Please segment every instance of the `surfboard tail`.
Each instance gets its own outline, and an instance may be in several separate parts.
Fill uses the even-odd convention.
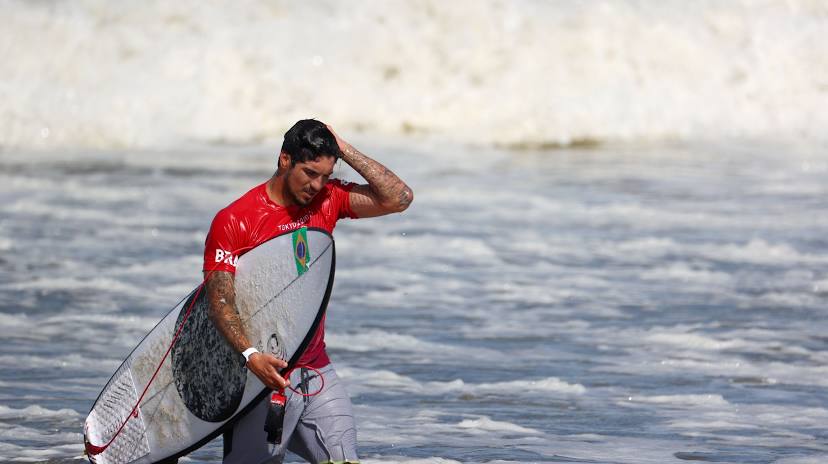
[[[139,407],[136,407],[138,395],[129,366],[123,366],[110,382],[110,386],[106,388],[87,418],[84,428],[84,441],[88,459],[95,464],[106,464],[127,463],[135,461],[150,453],[145,424]]]

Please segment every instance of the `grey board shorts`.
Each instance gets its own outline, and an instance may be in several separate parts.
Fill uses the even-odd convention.
[[[324,379],[324,389],[316,396],[304,397],[286,389],[287,399],[281,445],[272,445],[266,441],[264,426],[269,404],[269,394],[224,434],[224,464],[281,463],[287,449],[313,464],[326,463],[358,462],[356,447],[356,430],[350,398],[331,364],[319,369]],[[305,372],[306,391],[312,393],[319,390],[322,380],[314,371],[309,370]],[[297,389],[302,382],[302,370],[297,369],[290,376],[290,385]]]

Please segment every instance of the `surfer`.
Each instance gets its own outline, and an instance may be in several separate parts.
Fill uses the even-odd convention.
[[[325,349],[323,320],[297,364],[318,370],[297,369],[291,379],[282,378],[278,372],[288,364],[274,355],[256,350],[245,332],[235,304],[234,276],[238,250],[252,248],[277,235],[303,227],[317,227],[332,232],[338,219],[374,217],[404,211],[413,201],[413,192],[398,176],[339,137],[330,127],[317,120],[300,120],[285,133],[276,171],[269,180],[257,186],[217,213],[205,241],[204,269],[210,319],[231,346],[246,359],[246,366],[270,389],[281,389],[292,383],[306,392],[325,386],[317,395],[304,397],[289,392],[285,408],[281,445],[268,445],[263,425],[270,406],[267,396],[224,434],[224,463],[282,462],[286,448],[312,463],[333,462],[357,462],[356,431],[350,399],[336,375]],[[366,180],[367,184],[354,184],[331,178],[336,160],[341,158]]]

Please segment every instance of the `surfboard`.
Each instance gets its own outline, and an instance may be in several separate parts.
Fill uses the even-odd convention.
[[[84,443],[107,448],[97,454],[88,453],[90,461],[96,464],[153,463],[182,456],[198,448],[220,434],[258,402],[268,391],[256,376],[246,370],[244,358],[233,350],[209,319],[205,292],[200,285],[177,304],[141,341],[112,376],[93,405],[84,425]],[[272,352],[289,363],[287,370],[297,363],[322,320],[333,284],[335,267],[335,248],[332,236],[322,229],[303,228],[274,237],[238,258],[231,256],[225,259],[238,259],[235,278],[237,308],[250,341],[261,351]]]

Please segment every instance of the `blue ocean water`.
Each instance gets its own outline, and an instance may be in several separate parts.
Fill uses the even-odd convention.
[[[338,269],[328,317],[328,351],[348,387],[356,409],[361,454],[365,462],[563,462],[634,463],[651,462],[818,463],[826,458],[827,347],[823,314],[828,296],[828,256],[825,237],[828,159],[819,151],[793,145],[705,144],[620,145],[568,150],[526,151],[474,148],[423,139],[389,145],[357,137],[355,143],[402,175],[416,191],[415,204],[401,216],[341,222],[336,229]],[[271,146],[93,153],[5,153],[0,164],[0,250],[0,334],[0,456],[9,461],[82,462],[81,425],[96,395],[123,358],[168,309],[198,282],[204,236],[215,211],[271,174],[275,157]],[[220,462],[222,445],[217,440],[191,455],[189,462]],[[336,175],[356,181],[356,175],[341,162]]]

